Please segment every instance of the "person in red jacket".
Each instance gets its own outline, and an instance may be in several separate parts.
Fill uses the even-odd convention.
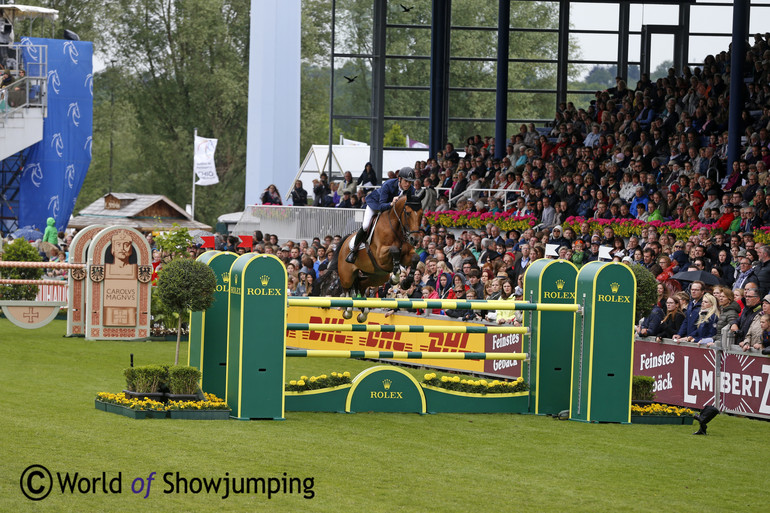
[[[725,232],[727,232],[735,218],[734,207],[732,203],[728,203],[724,205],[724,212],[717,221],[717,225]]]

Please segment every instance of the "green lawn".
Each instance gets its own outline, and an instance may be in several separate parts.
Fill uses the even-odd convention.
[[[520,415],[311,414],[287,412],[285,422],[134,420],[94,409],[94,395],[100,391],[118,392],[123,386],[122,372],[133,352],[136,365],[173,362],[174,342],[98,342],[64,338],[65,321],[56,321],[41,330],[23,330],[0,318],[0,436],[3,459],[0,468],[0,511],[95,511],[327,511],[331,512],[454,511],[755,511],[766,510],[767,443],[770,423],[720,415],[709,426],[709,437],[692,437],[693,426],[596,425]],[[248,477],[313,477],[313,499],[305,499],[303,493],[235,495],[223,500],[221,494],[166,494],[162,476],[169,471],[187,478]],[[21,494],[19,483],[22,470],[33,464],[45,465],[53,474],[68,472],[95,478],[106,471],[108,479],[122,473],[122,495],[91,494],[61,494],[58,488],[41,502],[31,502]],[[288,359],[286,379],[336,370],[354,373],[372,364],[355,360]],[[156,471],[148,499],[131,492],[132,480],[146,477]]]

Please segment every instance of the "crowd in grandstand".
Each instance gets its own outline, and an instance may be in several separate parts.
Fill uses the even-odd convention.
[[[746,55],[746,73],[740,77],[746,99],[741,119],[741,157],[727,169],[727,113],[730,76],[728,52],[706,57],[704,65],[652,81],[644,74],[633,89],[618,77],[615,87],[597,93],[588,107],[579,109],[569,102],[560,105],[549,127],[522,126],[506,143],[505,158],[493,159],[495,138],[476,135],[467,139],[462,158],[451,143],[432,159],[414,163],[415,190],[422,195],[423,211],[507,212],[511,217],[535,216],[535,226],[524,231],[510,230],[502,234],[494,223],[477,230],[452,230],[423,221],[424,235],[415,248],[420,257],[414,279],[366,291],[377,297],[521,299],[523,272],[532,261],[545,257],[567,259],[579,266],[599,258],[600,248],[606,246],[611,260],[645,266],[657,280],[657,301],[636,328],[638,335],[693,342],[707,347],[724,342],[725,335],[745,350],[770,354],[770,246],[754,241],[759,229],[770,224],[770,174],[770,35],[757,34]],[[237,237],[220,238],[216,249],[277,254],[287,265],[291,295],[319,295],[318,284],[341,240],[341,234],[297,243],[256,232],[252,248],[240,247]],[[379,184],[377,171],[368,163],[357,179],[349,171],[336,183],[323,173],[312,183],[313,198],[298,180],[291,191],[292,204],[347,208],[364,208],[366,195]],[[645,225],[640,236],[619,237],[610,225],[595,231],[588,222],[593,219],[680,221],[698,231],[685,241],[652,224]],[[488,313],[486,321],[521,324],[520,312],[497,311]],[[462,309],[430,312],[468,320],[480,320],[481,313]],[[281,204],[281,193],[271,184],[260,199],[265,204]],[[154,251],[154,267],[161,267],[166,256]],[[676,273],[691,272],[700,279],[676,279]],[[190,257],[204,250],[191,248]]]
[[[599,257],[599,246],[609,246],[613,260],[644,265],[658,280],[658,301],[637,329],[639,335],[687,340],[709,346],[721,341],[724,326],[733,334],[735,342],[747,350],[770,350],[770,247],[754,242],[755,231],[770,224],[770,199],[765,191],[770,184],[770,33],[755,35],[747,51],[744,76],[731,77],[729,51],[707,57],[702,66],[684,68],[679,76],[674,68],[653,83],[646,74],[632,88],[618,76],[615,87],[599,92],[585,109],[568,102],[562,103],[548,127],[523,124],[507,143],[503,159],[495,159],[495,138],[477,135],[467,139],[462,158],[451,143],[434,158],[414,163],[416,191],[424,190],[424,211],[508,212],[512,216],[535,216],[536,228],[500,234],[497,227],[489,224],[485,230],[467,230],[457,237],[445,228],[426,225],[426,235],[417,248],[421,258],[415,282],[370,293],[416,297],[520,298],[522,273],[530,261],[544,257],[549,243],[558,248],[553,258],[567,258],[579,266]],[[377,185],[376,175],[369,164],[357,180],[348,172],[341,181],[331,183],[324,172],[313,184],[313,205],[343,208],[363,207],[368,185]],[[312,293],[312,282],[325,268],[327,259],[340,240],[329,237],[299,249],[299,257],[292,263],[292,244],[283,248],[268,244],[256,250],[272,251],[289,258],[293,287],[303,293]],[[640,237],[616,237],[611,226],[593,234],[585,221],[578,231],[560,226],[573,217],[604,219],[703,223],[703,227],[689,240],[677,240],[671,234],[648,225]],[[733,79],[741,80],[745,101],[741,117],[741,153],[729,169],[727,164],[729,83]],[[672,279],[674,273],[700,270],[710,275],[708,283]],[[291,192],[294,205],[308,205],[308,193],[298,181]],[[518,318],[491,316],[497,322],[519,322]],[[471,312],[449,312],[445,314],[474,317]]]

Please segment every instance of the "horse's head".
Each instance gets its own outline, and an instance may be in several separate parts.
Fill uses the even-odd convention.
[[[413,195],[409,194],[404,196],[396,203],[396,209],[400,219],[405,238],[412,246],[416,246],[422,218],[422,205],[421,203],[422,195]]]

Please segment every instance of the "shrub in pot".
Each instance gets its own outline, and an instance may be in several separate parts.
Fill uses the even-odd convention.
[[[201,377],[201,372],[196,368],[188,366],[173,366],[169,368],[169,378],[168,382],[170,392],[169,397],[180,399],[179,395],[195,397],[198,389],[198,385]]]
[[[645,376],[633,376],[632,385],[632,399],[635,403],[636,401],[647,402],[651,402],[655,400],[655,392],[653,392],[655,380],[653,377]]]
[[[168,368],[160,365],[148,365],[134,368],[134,380],[135,392],[142,395],[155,394],[162,395],[161,389],[162,385],[168,381]]]
[[[125,391],[136,392],[136,386],[135,382],[136,378],[136,368],[132,367],[124,369],[124,375],[126,379],[126,387]]]

